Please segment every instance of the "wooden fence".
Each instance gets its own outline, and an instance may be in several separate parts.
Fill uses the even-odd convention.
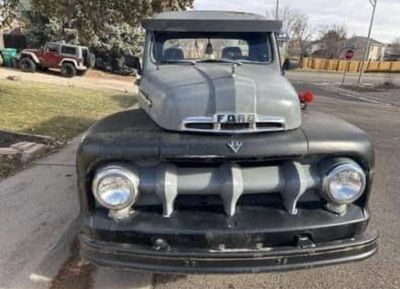
[[[319,70],[334,71],[344,71],[345,69],[349,72],[359,72],[361,69],[362,61],[352,61],[333,59],[311,58],[303,58],[300,62],[300,67],[303,69]],[[377,61],[366,61],[363,69],[367,72],[400,72],[400,61],[396,62],[384,61],[383,62]]]

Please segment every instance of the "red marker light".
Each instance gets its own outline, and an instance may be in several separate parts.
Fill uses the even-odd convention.
[[[301,103],[306,104],[313,102],[314,98],[314,96],[313,92],[309,91],[304,91],[300,92],[298,96],[299,96],[299,99]]]

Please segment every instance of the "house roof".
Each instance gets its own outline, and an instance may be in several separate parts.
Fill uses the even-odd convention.
[[[261,15],[239,12],[215,11],[182,11],[180,12],[166,12],[155,15],[153,18],[142,21],[142,25],[146,30],[155,31],[188,32],[279,32],[282,27],[282,21],[269,20]]]
[[[347,40],[347,42],[353,43],[351,42],[361,42],[366,43],[368,40],[368,38],[364,36],[354,36]],[[385,46],[385,44],[376,40],[372,38],[370,40],[371,45],[381,46]]]

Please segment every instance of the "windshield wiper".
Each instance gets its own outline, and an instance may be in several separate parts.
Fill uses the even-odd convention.
[[[196,65],[197,62],[193,60],[161,60],[160,63],[177,64],[187,64]]]
[[[220,59],[208,59],[198,60],[197,63],[205,62],[226,63],[237,64],[235,65],[241,66],[242,64],[242,62],[238,60],[234,60],[222,58]]]

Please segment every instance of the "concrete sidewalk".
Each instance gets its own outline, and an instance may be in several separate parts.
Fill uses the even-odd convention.
[[[76,185],[75,160],[75,153],[80,138],[76,138],[72,143],[59,152],[34,162],[31,167],[0,183],[0,289],[13,288],[48,288],[52,279],[69,256],[69,248],[73,233],[74,221],[78,215],[79,208]]]
[[[31,167],[0,183],[0,289],[39,289],[50,288],[53,280],[71,254],[70,248],[78,230],[77,218],[79,211],[78,195],[76,183],[75,156],[80,139],[80,136],[59,152],[35,161]],[[113,269],[95,267],[91,276],[87,276],[92,284],[92,289],[143,289],[152,287],[152,274],[130,272]],[[65,288],[69,288],[67,276],[64,281]]]

